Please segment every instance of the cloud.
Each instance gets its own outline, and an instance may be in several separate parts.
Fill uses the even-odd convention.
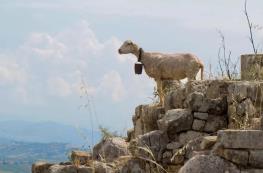
[[[54,38],[50,35],[46,33],[32,33],[29,38],[24,45],[23,45],[25,49],[29,49],[27,51],[33,55],[30,56],[37,56],[44,59],[52,59],[50,58],[57,59],[55,58],[59,59],[63,58],[64,55],[66,50],[65,45],[61,42]]]
[[[119,101],[125,96],[126,92],[125,87],[121,78],[121,77],[118,72],[114,71],[110,71],[110,72],[105,74],[103,77],[99,88],[100,88],[101,91],[104,92],[105,96],[110,95],[114,101]]]
[[[100,41],[87,22],[83,20],[55,34],[43,33],[39,33],[35,32],[29,35],[25,42],[12,52],[7,53],[6,58],[0,57],[0,84],[13,85],[19,93],[33,102],[36,96],[42,100],[48,100],[50,96],[63,97],[71,97],[75,95],[81,95],[82,78],[85,78],[85,86],[89,94],[99,97],[104,97],[115,102],[127,98],[126,96],[134,92],[134,88],[129,85],[132,80],[136,86],[136,80],[134,75],[132,75],[133,63],[137,60],[130,55],[120,56],[117,51],[122,43],[118,38],[112,37],[104,41]],[[140,89],[141,86],[137,85]]]
[[[11,85],[16,84],[20,85],[26,82],[27,78],[27,76],[25,70],[21,67],[19,65],[16,61],[9,59],[8,60],[8,56],[4,55],[0,55],[0,85]]]
[[[57,95],[63,97],[69,96],[72,92],[72,89],[70,84],[62,78],[58,77],[56,78],[50,78],[48,81],[48,86],[49,90],[52,95]]]

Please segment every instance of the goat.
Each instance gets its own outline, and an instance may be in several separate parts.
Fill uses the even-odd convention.
[[[203,80],[203,76],[204,66],[200,59],[194,55],[189,53],[183,53],[169,54],[150,52],[144,52],[143,49],[131,41],[127,39],[119,49],[119,54],[129,54],[129,53],[133,54],[138,58],[138,62],[141,62],[143,65],[146,73],[149,77],[154,78],[157,84],[157,91],[159,95],[160,101],[159,105],[163,105],[164,101],[164,94],[162,88],[162,80],[180,80],[186,78],[189,80],[196,80],[196,76],[201,68],[201,80]]]

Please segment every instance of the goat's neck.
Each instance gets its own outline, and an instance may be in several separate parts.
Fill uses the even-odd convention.
[[[138,58],[136,59],[139,59],[140,53],[140,49],[138,47],[137,52],[136,50],[133,54]],[[141,56],[142,56],[142,55],[141,54]]]
[[[155,78],[154,68],[155,64],[153,64],[154,62],[150,55],[152,53],[142,51],[141,58],[141,63],[143,64],[144,68],[145,71],[148,76]],[[139,57],[138,55],[137,57]]]
[[[133,53],[137,58],[139,62],[139,58],[141,61],[144,53],[143,49],[138,47],[137,51],[136,51]],[[141,60],[140,58],[141,55]]]

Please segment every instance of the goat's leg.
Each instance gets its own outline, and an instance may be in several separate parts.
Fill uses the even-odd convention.
[[[163,106],[164,104],[164,95],[163,91],[162,82],[161,80],[156,80],[157,86],[157,90],[159,97],[160,101],[158,105],[159,106]]]

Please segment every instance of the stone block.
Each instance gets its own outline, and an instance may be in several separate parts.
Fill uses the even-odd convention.
[[[263,169],[242,169],[240,173],[263,173]]]
[[[192,129],[198,131],[202,131],[204,129],[206,122],[202,120],[194,119],[192,127]]]
[[[247,166],[248,162],[248,151],[244,150],[230,149],[220,149],[222,150],[218,150],[217,155],[218,155],[224,158],[225,159],[230,161],[238,165]]]
[[[263,142],[259,142],[259,141],[263,141],[263,131],[259,130],[220,130],[218,133],[218,141],[224,148],[235,149],[263,149]]]
[[[250,150],[249,153],[250,151],[249,159],[249,163],[252,167],[259,168],[263,168],[263,150]]]
[[[193,117],[190,111],[186,109],[172,109],[174,110],[169,110],[162,119],[158,120],[158,126],[160,130],[167,132],[167,133],[170,138],[176,134],[182,131],[190,130],[192,126],[193,121]]]
[[[207,120],[208,118],[208,113],[196,112],[194,112],[194,118],[202,120]]]

